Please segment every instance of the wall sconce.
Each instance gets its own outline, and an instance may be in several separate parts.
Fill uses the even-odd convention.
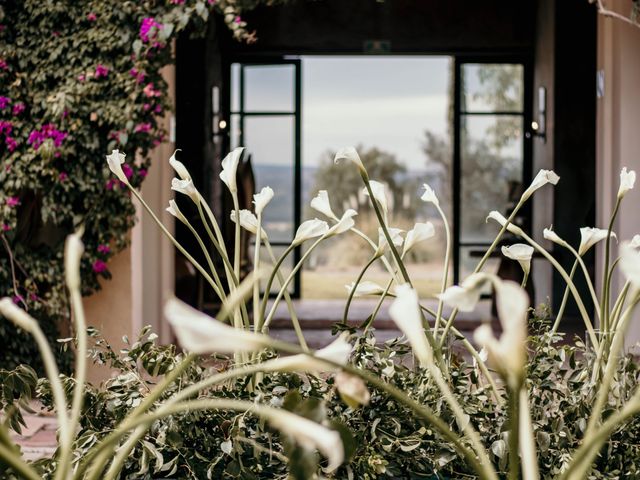
[[[542,86],[538,88],[538,111],[537,120],[532,121],[531,127],[533,132],[534,136],[538,137],[542,139],[545,144],[546,142],[546,116],[547,112],[546,109],[547,103],[546,88]]]

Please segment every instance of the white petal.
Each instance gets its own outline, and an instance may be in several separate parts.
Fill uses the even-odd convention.
[[[335,377],[335,381],[334,383],[340,395],[347,404],[353,408],[357,407],[359,405],[368,405],[370,400],[370,393],[367,388],[365,383],[361,378],[343,371],[340,371]]]
[[[640,252],[628,242],[623,242],[620,246],[620,267],[626,279],[636,288],[640,288]]]
[[[186,195],[190,197],[194,202],[199,203],[199,196],[197,191],[194,185],[192,180],[183,180],[176,178],[172,178],[171,189],[175,191]]]
[[[630,247],[635,248],[640,248],[640,234],[636,234],[629,243]]]
[[[401,247],[404,241],[401,235],[403,232],[403,230],[398,228],[388,227],[387,229],[393,243],[397,247]],[[382,228],[380,226],[377,233],[379,233],[378,240],[378,252],[382,253],[388,244],[386,237]]]
[[[240,212],[240,226],[251,233],[255,235],[257,234],[258,224],[258,220],[256,216],[250,211],[246,209],[242,209]],[[231,221],[236,224],[236,211],[232,209],[230,216]],[[261,231],[261,238],[266,240],[267,235],[263,228]]]
[[[406,233],[406,237],[404,243],[404,250],[403,254],[408,252],[415,244],[432,238],[435,234],[435,230],[433,225],[430,221],[425,223],[416,223],[413,229]]]
[[[261,189],[260,193],[253,195],[255,207],[255,211],[256,215],[261,213],[274,196],[274,190],[270,187],[266,186]]]
[[[218,353],[228,353],[254,351],[264,348],[270,344],[270,340],[267,336],[235,328],[222,323],[195,309],[177,299],[173,298],[167,301],[164,308],[164,314],[172,326],[181,346],[190,351],[197,354]]]
[[[337,368],[317,360],[315,357],[333,362],[342,365],[346,365],[352,350],[352,345],[346,341],[346,335],[341,335],[329,345],[315,352],[313,356],[302,354],[280,357],[264,363],[265,370],[274,371],[293,371],[311,373],[316,374],[335,371]]]
[[[121,153],[117,150],[113,150],[111,154],[106,156],[107,163],[111,172],[115,174],[119,180],[123,182],[128,184],[128,180],[122,168],[122,164],[124,163],[125,159],[125,154]]]
[[[407,284],[396,286],[396,297],[389,309],[389,313],[392,319],[408,339],[411,345],[415,355],[423,366],[430,361],[431,355],[429,346],[424,331],[417,292]]]
[[[636,173],[632,170],[628,172],[625,166],[620,173],[620,184],[618,194],[618,198],[622,198],[628,191],[634,188],[635,181],[636,177]]]
[[[237,192],[237,170],[240,159],[244,150],[244,147],[237,147],[224,158],[222,162],[222,170],[220,174],[220,178],[227,186],[232,193]]]
[[[594,245],[607,237],[608,230],[604,229],[588,227],[584,227],[580,229],[581,237],[581,241],[578,252],[582,256]],[[617,238],[615,233],[611,231],[611,237]]]
[[[427,184],[423,184],[425,191],[421,198],[423,201],[432,203],[437,206],[439,205],[439,201],[433,189]]]
[[[447,288],[443,293],[436,295],[436,297],[442,300],[447,305],[453,308],[456,308],[463,312],[470,312],[474,310],[481,296],[481,290],[467,290],[461,286],[455,285]]]
[[[560,178],[554,171],[541,169],[533,180],[531,184],[523,194],[521,198],[525,199],[531,196],[536,190],[549,183],[555,185],[557,184]]]
[[[339,149],[334,158],[334,163],[338,163],[340,160],[345,159],[353,163],[358,167],[361,172],[365,172],[366,171],[362,162],[355,148],[353,147],[346,147]]]
[[[530,269],[531,260],[534,252],[534,248],[526,244],[519,243],[508,246],[502,246],[501,250],[504,256],[510,259],[515,260],[519,262],[524,272],[527,274],[529,273]]]
[[[388,205],[386,193],[384,184],[380,182],[374,180],[370,180],[369,184],[375,200],[379,203],[382,209],[386,214],[388,211]],[[363,190],[363,194],[369,196],[369,192],[366,186]]]
[[[170,164],[175,171],[182,180],[190,180],[192,179],[189,173],[184,164],[176,159],[176,153],[181,149],[177,149],[170,158],[169,161]]]
[[[329,230],[327,235],[331,236],[340,234],[350,230],[355,224],[353,217],[357,215],[356,211],[352,209],[347,209],[340,220],[333,226]]]
[[[183,223],[187,225],[187,221],[186,218],[179,209],[175,201],[173,199],[169,201],[169,205],[166,209],[166,211]]]
[[[355,297],[359,297],[367,295],[379,295],[384,293],[385,289],[379,285],[373,282],[369,281],[361,281],[357,286],[355,291],[353,295]],[[353,282],[349,285],[345,285],[345,287],[350,294],[353,289],[356,282]]]
[[[327,190],[320,190],[317,195],[317,196],[312,199],[310,204],[311,208],[312,208],[328,217],[338,221],[337,217],[332,210],[330,204]]]
[[[543,231],[543,237],[548,240],[560,245],[564,246],[567,245],[565,241],[558,236],[552,229],[553,228],[545,228]]]
[[[302,223],[297,230],[292,244],[299,244],[309,239],[321,236],[326,234],[329,230],[327,222],[317,219],[312,219]]]

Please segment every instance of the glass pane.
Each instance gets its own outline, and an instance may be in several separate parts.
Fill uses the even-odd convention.
[[[273,270],[275,263],[271,257],[267,248],[263,245],[261,245],[260,252],[260,265],[268,270],[269,276]],[[293,252],[291,252],[282,263],[279,269],[283,279],[286,280],[292,270],[294,264],[292,259],[294,259]],[[286,247],[273,246],[272,250],[277,262],[286,249]],[[281,285],[276,275],[272,284],[271,293],[275,295],[279,292]],[[249,255],[251,260],[251,264],[253,264],[255,243],[252,236],[251,244],[249,250]],[[260,284],[261,286],[260,290],[264,293],[268,279],[268,275],[267,278],[261,280]],[[292,280],[288,286],[289,293],[292,293],[294,288],[294,280]]]
[[[270,186],[276,194],[263,213],[263,225],[268,234],[271,241],[290,241],[293,235],[294,219],[294,137],[295,125],[293,116],[269,116],[267,117],[245,117],[245,145],[251,158],[256,184],[256,192],[260,191],[263,186]]]
[[[231,149],[237,148],[240,144],[241,125],[240,124],[240,114],[232,114],[230,122],[230,143]]]
[[[476,116],[468,115],[461,117],[461,162],[462,166],[460,236],[461,242],[491,242],[497,232],[495,223],[485,221],[490,210],[497,210],[506,216],[519,197],[522,189],[523,165],[523,121],[521,116],[503,115],[499,116],[489,115]]]
[[[524,70],[522,65],[506,64],[463,64],[461,72],[461,111],[483,112],[500,111],[519,112],[523,111]]]
[[[235,112],[240,110],[240,64],[234,63],[231,67],[231,111]]]
[[[255,111],[286,111],[290,112],[294,110],[294,75],[295,69],[294,65],[261,65],[259,66],[244,66],[244,110],[248,112]]]

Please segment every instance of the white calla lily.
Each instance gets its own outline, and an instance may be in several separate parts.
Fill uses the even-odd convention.
[[[381,295],[385,290],[384,288],[374,282],[370,281],[361,281],[357,286],[353,295],[355,297],[359,297],[369,295]],[[344,285],[350,295],[354,287],[355,283],[354,281],[349,285]]]
[[[339,433],[310,420],[282,409],[274,409],[274,413],[269,415],[269,421],[272,426],[284,433],[289,435],[298,443],[307,450],[314,450],[316,449],[328,459],[327,471],[331,472],[340,466],[344,460],[344,447]]]
[[[292,242],[292,245],[298,245],[310,239],[322,236],[328,233],[329,229],[327,222],[321,220],[317,219],[307,220],[300,225]]]
[[[508,258],[519,262],[525,274],[528,275],[530,271],[531,262],[534,251],[534,248],[526,244],[518,243],[507,246],[502,246],[501,250],[503,255]]]
[[[367,406],[370,401],[370,393],[365,383],[360,377],[341,371],[336,374],[334,383],[341,397],[346,404],[352,408],[356,408],[361,405]]]
[[[339,149],[334,158],[334,163],[337,163],[341,160],[345,159],[351,162],[356,165],[361,172],[366,172],[366,170],[363,163],[354,147],[346,147]]]
[[[125,161],[125,153],[120,153],[118,149],[114,149],[111,154],[106,156],[107,163],[111,172],[115,174],[119,180],[127,184],[128,184],[128,180],[122,168],[122,165]]]
[[[347,209],[344,213],[340,220],[336,224],[331,227],[327,233],[327,237],[337,235],[346,232],[350,230],[355,226],[355,222],[352,218],[358,214],[354,209]]]
[[[263,187],[259,193],[253,195],[256,215],[260,214],[271,200],[274,196],[274,192],[272,188],[268,186]]]
[[[566,242],[553,231],[552,227],[548,228],[543,229],[543,236],[545,239],[562,246],[566,246],[567,244]]]
[[[388,205],[385,186],[383,183],[374,180],[370,180],[369,184],[374,198],[378,203],[385,214],[389,213],[388,212]],[[369,196],[369,192],[366,186],[363,190],[363,194]]]
[[[637,248],[633,246],[632,242],[623,242],[620,246],[620,260],[619,265],[622,272],[625,277],[636,289],[640,289],[640,252]]]
[[[394,322],[407,338],[412,347],[414,354],[422,366],[424,366],[431,361],[432,354],[424,331],[418,296],[416,291],[407,284],[397,285],[395,292],[396,297],[389,309],[389,314]]]
[[[388,227],[387,229],[393,243],[397,247],[403,246],[404,240],[401,234],[405,231],[398,228]],[[388,246],[387,239],[382,228],[379,226],[378,233],[378,245],[376,255],[382,255]]]
[[[185,216],[183,215],[174,199],[173,199],[169,201],[169,205],[165,210],[181,222],[186,225],[187,224],[187,220]]]
[[[310,205],[313,209],[334,220],[338,221],[338,218],[331,208],[330,202],[327,190],[320,190],[316,196],[311,201]]]
[[[405,237],[403,255],[410,251],[410,249],[418,243],[427,240],[435,236],[435,230],[433,225],[430,221],[425,223],[415,223],[414,228],[408,231]]]
[[[220,174],[220,178],[227,186],[230,192],[233,193],[237,192],[237,170],[241,156],[244,150],[244,147],[237,147],[226,155],[222,162],[222,170]]]
[[[465,288],[462,286],[454,285],[447,288],[443,293],[436,295],[436,297],[444,302],[444,304],[463,312],[470,312],[474,310],[482,294],[482,289],[473,289]]]
[[[630,190],[634,188],[636,178],[636,174],[634,170],[628,171],[625,166],[621,171],[620,176],[620,184],[617,196],[619,199],[623,198],[626,193]]]
[[[500,226],[504,227],[505,224],[507,224],[507,219],[499,212],[494,210],[490,212],[486,220],[487,221],[491,219],[497,222]],[[507,227],[507,231],[516,235],[519,235],[522,230],[517,226],[510,222]]]
[[[256,216],[250,211],[246,209],[242,209],[239,214],[240,226],[251,233],[257,236],[258,226],[258,221]],[[231,211],[230,218],[233,223],[236,223],[237,220],[236,215],[236,210]],[[261,227],[261,239],[264,240],[268,237],[266,233]]]
[[[183,180],[176,178],[172,178],[171,189],[177,192],[184,194],[188,196],[197,204],[199,203],[199,195],[194,185],[192,180]]]
[[[171,157],[170,156],[169,162],[171,166],[182,180],[192,180],[192,179],[187,169],[182,162],[176,159],[176,153],[181,149],[176,149]]]
[[[422,200],[426,202],[432,203],[437,206],[439,206],[439,201],[436,195],[434,190],[427,184],[423,184],[425,191],[421,197],[421,201]]]
[[[629,245],[633,248],[637,249],[640,248],[640,234],[636,234],[629,243]]]
[[[259,350],[269,346],[271,341],[268,336],[251,332],[226,325],[193,308],[176,298],[172,298],[165,303],[164,312],[165,316],[173,328],[181,346],[187,350],[197,354],[249,352]]]
[[[580,228],[581,240],[580,245],[577,253],[581,256],[583,255],[594,245],[607,237],[608,230],[604,229],[589,227]],[[616,234],[613,232],[611,232],[611,238],[617,238]]]
[[[560,178],[554,171],[550,170],[546,170],[542,169],[538,173],[530,185],[525,191],[522,196],[522,200],[526,200],[537,190],[547,184],[556,185],[560,179]]]
[[[315,351],[314,356],[303,354],[299,354],[281,357],[263,363],[265,371],[294,371],[315,374],[334,371],[339,369],[320,360],[327,360],[338,365],[346,365],[352,350],[352,345],[346,341],[347,334],[343,334],[326,347]]]

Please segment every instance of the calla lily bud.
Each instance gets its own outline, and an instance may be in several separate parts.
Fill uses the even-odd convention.
[[[369,281],[363,281],[358,284],[354,293],[353,294],[354,297],[359,297],[369,295],[380,295],[384,293],[385,289],[379,285],[373,282]],[[354,287],[355,283],[354,281],[349,285],[344,285],[350,295]]]
[[[534,252],[534,248],[526,244],[519,243],[508,246],[503,246],[501,249],[504,256],[508,258],[519,262],[525,274],[528,275],[530,271],[530,267],[532,258]]]
[[[80,289],[81,285],[80,270],[81,258],[84,251],[84,245],[81,239],[82,233],[82,229],[81,231],[68,235],[65,244],[65,270],[66,282],[69,289]]]
[[[224,158],[222,162],[222,170],[220,174],[220,178],[227,186],[231,193],[237,193],[237,170],[241,156],[244,150],[244,147],[237,147]]]
[[[266,186],[261,189],[260,193],[253,195],[255,207],[255,211],[256,215],[260,214],[271,200],[274,196],[274,190],[270,187]]]
[[[355,226],[355,222],[352,218],[357,215],[356,211],[352,209],[347,209],[344,213],[341,219],[336,224],[331,227],[327,233],[327,237],[337,235],[346,232],[350,230]]]
[[[347,335],[343,334],[327,346],[315,352],[313,356],[305,354],[300,354],[277,358],[264,363],[264,371],[293,371],[317,374],[334,371],[338,368],[321,361],[322,360],[327,360],[340,365],[346,365],[350,356],[353,347],[346,340]]]
[[[176,202],[173,199],[169,201],[169,206],[165,210],[181,222],[186,225],[188,223],[186,218],[182,213],[179,208]]]
[[[338,221],[338,218],[332,210],[329,199],[327,190],[320,190],[317,195],[317,196],[312,199],[310,205],[313,209],[321,213],[334,220]]]
[[[526,189],[521,198],[524,200],[528,199],[535,191],[547,184],[556,185],[560,179],[560,178],[554,171],[550,170],[546,170],[542,169],[538,173],[532,182],[530,186]]]
[[[240,226],[251,233],[257,236],[258,226],[258,221],[256,216],[250,211],[246,209],[242,209],[239,216],[240,218]],[[230,213],[230,218],[233,223],[237,223],[236,213],[235,209]],[[263,240],[267,239],[267,235],[263,228],[261,230],[261,239]]]
[[[405,238],[404,245],[403,255],[405,254],[416,244],[434,237],[435,231],[433,224],[430,221],[425,223],[416,223],[414,228],[408,231]]]
[[[422,317],[417,292],[407,284],[403,284],[396,287],[396,297],[389,309],[389,314],[394,322],[407,338],[412,347],[414,354],[422,366],[425,366],[432,358],[431,350],[426,338],[422,322]]]
[[[346,147],[340,149],[336,154],[334,158],[334,163],[337,163],[341,160],[345,159],[353,163],[357,166],[361,173],[366,173],[366,170],[355,148],[353,147]]]
[[[619,190],[617,195],[618,199],[622,199],[626,193],[630,190],[634,188],[635,181],[636,177],[636,173],[632,170],[628,172],[625,166],[620,173],[620,183]]]
[[[192,179],[187,169],[184,164],[176,159],[176,153],[181,149],[176,149],[171,157],[170,156],[169,162],[171,166],[182,180],[192,180]]]
[[[507,224],[507,220],[502,214],[497,211],[491,211],[488,216],[486,220],[491,219],[495,221],[503,227]],[[519,227],[510,222],[507,227],[507,231],[516,235],[520,235],[522,231]]]
[[[385,214],[388,213],[388,205],[386,193],[384,184],[374,180],[370,180],[369,184],[375,200],[376,200]],[[363,194],[369,196],[369,192],[366,186],[363,190]]]
[[[365,406],[369,404],[370,398],[370,393],[366,386],[365,382],[361,378],[351,374],[341,371],[335,375],[335,385],[343,401],[351,408],[355,409],[362,405]]]
[[[439,206],[439,201],[433,189],[427,184],[422,184],[425,189],[425,193],[421,196],[421,200],[422,200],[426,202],[432,203],[437,206]]]
[[[300,225],[292,242],[292,245],[298,245],[312,238],[323,236],[328,233],[329,229],[327,222],[317,219],[313,219],[304,222]]]
[[[567,247],[567,243],[555,233],[552,229],[553,228],[545,228],[543,231],[543,237],[548,240],[559,245]]]
[[[164,314],[172,326],[180,344],[187,350],[197,354],[250,352],[262,349],[269,346],[271,342],[268,336],[232,327],[222,323],[195,309],[177,299],[173,298],[167,301],[164,308]]]
[[[197,190],[194,185],[192,180],[181,180],[177,178],[172,178],[171,189],[177,192],[184,194],[188,196],[197,204],[199,203],[199,195]]]
[[[580,256],[584,255],[592,246],[599,242],[607,237],[608,230],[604,229],[588,227],[584,227],[580,229],[581,237],[581,241],[578,252]],[[611,231],[611,238],[617,238],[615,233]]]
[[[122,168],[122,164],[124,163],[125,159],[125,154],[121,153],[117,150],[113,150],[111,154],[106,156],[107,161],[110,171],[115,174],[119,180],[127,184],[129,183],[127,177]]]
[[[625,277],[636,289],[640,289],[640,251],[633,246],[631,242],[623,242],[620,246],[620,260],[619,265],[622,272]]]

